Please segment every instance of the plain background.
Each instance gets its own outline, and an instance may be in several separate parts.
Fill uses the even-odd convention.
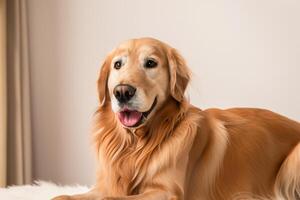
[[[92,184],[95,180],[95,168],[94,153],[90,143],[90,133],[92,117],[97,105],[96,82],[100,65],[106,54],[120,42],[134,37],[151,36],[164,41],[177,48],[185,57],[195,76],[188,93],[192,103],[202,108],[215,107],[223,108],[240,106],[245,107],[264,107],[283,114],[293,119],[300,120],[300,21],[300,0],[229,0],[225,1],[203,0],[186,1],[164,0],[108,0],[28,0],[32,100],[33,124],[33,137],[34,175],[35,179],[51,180],[62,184]]]

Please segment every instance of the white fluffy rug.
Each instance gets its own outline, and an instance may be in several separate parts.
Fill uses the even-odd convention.
[[[36,181],[35,184],[31,185],[18,186],[14,186],[7,188],[0,188],[0,200],[49,200],[54,197],[60,195],[67,194],[72,195],[70,194],[75,194],[87,192],[90,189],[86,186],[82,186],[78,185],[74,186],[60,186],[52,183],[41,181]]]

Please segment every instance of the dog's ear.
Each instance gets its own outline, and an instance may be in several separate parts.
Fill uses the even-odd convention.
[[[105,105],[106,102],[110,100],[108,89],[108,85],[109,67],[109,62],[110,62],[108,58],[106,58],[106,59],[103,63],[100,70],[100,74],[99,76],[97,86],[98,84],[98,93],[99,97],[100,107]]]
[[[169,47],[167,50],[167,57],[169,69],[170,79],[170,91],[172,96],[176,101],[180,102],[182,101],[184,97],[184,93],[189,82],[191,73],[190,72],[189,68],[188,68],[184,59],[178,52],[176,49]]]

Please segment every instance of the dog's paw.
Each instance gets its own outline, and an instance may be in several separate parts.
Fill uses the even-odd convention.
[[[57,196],[57,197],[50,199],[53,200],[71,200],[72,199],[71,196],[65,195],[60,195],[62,196]]]

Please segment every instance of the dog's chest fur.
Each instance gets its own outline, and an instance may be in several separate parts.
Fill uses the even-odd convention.
[[[146,135],[151,134],[151,137],[134,138],[129,133],[115,134],[117,133],[103,134],[103,139],[100,148],[100,162],[104,166],[101,174],[104,178],[107,189],[111,194],[118,195],[128,195],[137,194],[143,192],[144,188],[158,187],[169,183],[162,183],[162,181],[173,182],[172,179],[178,179],[178,182],[184,182],[184,177],[174,177],[170,174],[176,174],[176,169],[185,170],[188,162],[182,155],[186,155],[190,148],[199,123],[199,115],[195,112],[187,112],[181,122],[178,122],[175,127],[170,127],[171,122],[167,118],[164,124],[163,122],[155,131],[149,131]],[[167,132],[173,133],[165,138]],[[170,185],[169,188],[176,188],[176,186]],[[124,138],[122,134],[130,137]],[[114,137],[108,137],[108,135],[112,136]]]

